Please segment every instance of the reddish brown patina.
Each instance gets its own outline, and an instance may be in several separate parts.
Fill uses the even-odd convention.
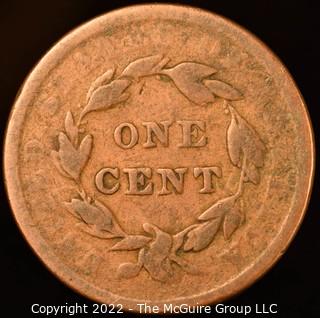
[[[78,28],[53,47],[30,74],[13,108],[5,143],[5,172],[8,191],[14,215],[28,242],[51,271],[72,288],[92,299],[106,303],[121,303],[127,309],[137,310],[137,302],[155,305],[187,303],[191,305],[211,303],[223,300],[248,286],[264,273],[283,253],[296,231],[304,214],[311,187],[314,165],[314,152],[311,126],[304,103],[291,77],[278,60],[262,43],[238,26],[216,15],[193,8],[169,5],[145,5],[125,8],[101,16]]]

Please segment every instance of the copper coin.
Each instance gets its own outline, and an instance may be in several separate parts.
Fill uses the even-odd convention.
[[[15,218],[28,242],[49,269],[68,285],[91,299],[108,304],[121,304],[125,309],[139,311],[139,303],[159,306],[162,313],[165,305],[206,304],[221,301],[247,287],[269,269],[284,252],[297,230],[305,211],[311,189],[314,166],[314,149],[312,131],[305,104],[291,77],[276,57],[256,38],[235,24],[217,15],[192,8],[172,5],[142,5],[117,10],[97,18],[80,27],[65,37],[48,52],[28,77],[14,105],[7,131],[4,154],[7,189]]]

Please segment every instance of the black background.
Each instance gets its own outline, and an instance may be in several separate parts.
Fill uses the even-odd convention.
[[[0,78],[1,136],[3,136],[10,109],[21,84],[31,69],[49,48],[66,33],[80,24],[102,13],[125,5],[139,3],[135,1],[69,0],[43,1],[39,0],[21,1],[16,0],[8,1],[0,0]],[[244,1],[217,0],[215,1],[174,1],[178,3],[189,4],[213,11],[235,21],[255,34],[275,52],[290,71],[302,93],[308,106],[316,135],[319,131],[319,73],[320,45],[319,1],[290,1],[268,0]],[[226,303],[230,305],[261,304],[278,303],[279,313],[275,317],[320,317],[320,226],[318,210],[319,202],[319,180],[316,173],[313,193],[307,214],[297,235],[288,250],[278,263],[260,280],[252,286]],[[1,185],[0,240],[0,314],[8,312],[19,314],[23,317],[31,316],[30,310],[31,304],[36,303],[47,305],[71,303],[91,303],[65,286],[48,271],[33,253],[19,231],[11,214],[3,184]]]

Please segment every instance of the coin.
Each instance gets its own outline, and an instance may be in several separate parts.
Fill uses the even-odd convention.
[[[275,56],[251,34],[229,21],[216,15],[192,8],[172,5],[144,5],[125,8],[99,17],[76,29],[53,47],[30,74],[15,103],[8,126],[4,152],[6,185],[14,216],[29,244],[53,273],[75,290],[99,302],[122,305],[125,309],[138,311],[140,303],[159,306],[163,313],[167,305],[214,303],[223,300],[248,286],[269,269],[283,253],[297,230],[305,211],[311,189],[314,166],[314,150],[311,124],[302,98],[289,74]]]

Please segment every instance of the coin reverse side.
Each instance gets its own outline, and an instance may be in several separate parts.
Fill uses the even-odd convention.
[[[32,71],[14,105],[7,131],[4,156],[7,188],[14,215],[27,241],[50,270],[73,289],[96,301],[121,304],[127,309],[138,310],[138,302],[153,305],[174,304],[205,304],[221,301],[247,287],[270,268],[286,249],[302,219],[310,193],[314,164],[312,131],[305,105],[291,77],[275,56],[258,40],[238,26],[217,15],[192,8],[172,5],[143,5],[125,8],[101,16],[76,29],[53,47]]]

